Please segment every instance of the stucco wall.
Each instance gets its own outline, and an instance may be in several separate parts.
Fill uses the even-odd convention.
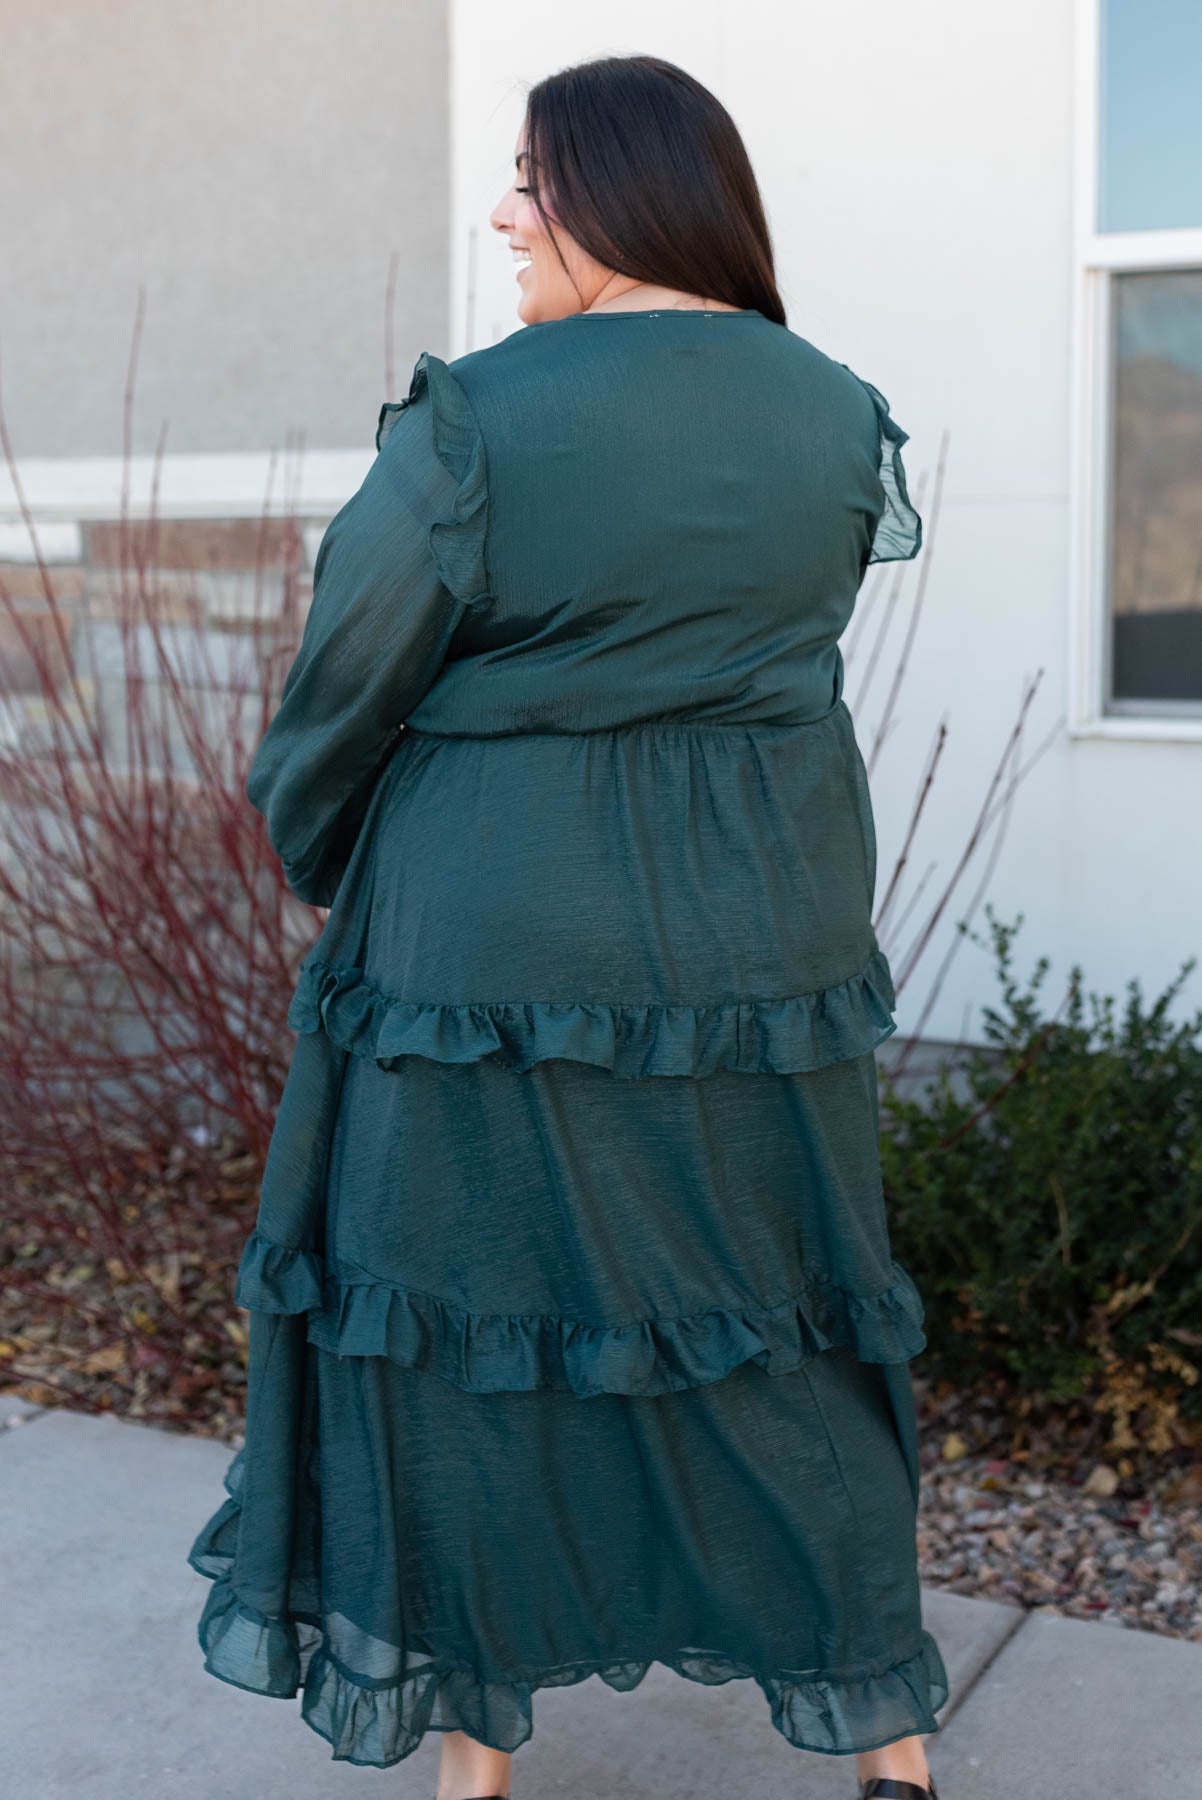
[[[283,445],[290,431],[321,448],[369,445],[385,387],[385,304],[390,255],[398,253],[393,330],[395,383],[403,390],[419,349],[445,350],[448,246],[447,38],[444,0],[338,5],[335,0],[295,0],[287,6],[237,0],[122,0],[118,6],[63,0],[41,8],[2,0],[0,10],[0,336],[4,408],[18,457],[113,455],[121,452],[123,395],[141,285],[146,293],[132,448],[151,452],[167,420],[167,452],[243,450]]]

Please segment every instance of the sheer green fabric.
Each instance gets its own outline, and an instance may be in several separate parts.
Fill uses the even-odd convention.
[[[869,563],[916,555],[922,526],[906,491],[901,432],[878,390],[795,334],[751,312],[582,315],[533,327],[449,364],[423,352],[404,399],[381,408],[372,470],[323,535],[305,633],[246,783],[293,891],[330,912],[300,970],[287,1021],[298,1036],[234,1290],[250,1314],[247,1435],[189,1560],[212,1584],[198,1630],[210,1672],[258,1693],[293,1695],[337,1758],[387,1767],[434,1730],[457,1728],[506,1750],[530,1735],[533,1691],[595,1674],[625,1690],[658,1661],[699,1682],[755,1679],[777,1729],[796,1745],[842,1755],[936,1726],[947,1674],[920,1614],[914,1535],[918,1469],[908,1363],[925,1345],[921,1296],[891,1252],[880,1179],[875,1048],[895,1028],[892,972],[871,926],[877,850],[865,768],[842,692],[841,635]]]

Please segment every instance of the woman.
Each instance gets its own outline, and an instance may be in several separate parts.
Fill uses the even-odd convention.
[[[864,1796],[933,1796],[921,1741],[948,1693],[941,1653],[921,1622],[914,1533],[919,1474],[908,1362],[923,1346],[921,1300],[890,1249],[880,1181],[875,1046],[895,1028],[890,970],[870,924],[876,853],[865,771],[842,692],[841,636],[868,562],[915,555],[921,539],[885,399],[785,326],[758,189],[733,122],[711,94],[674,65],[634,56],[569,68],[533,87],[516,152],[517,179],[490,219],[518,255],[522,330],[449,364],[423,352],[404,400],[382,407],[373,468],[323,536],[304,636],[246,783],[296,895],[330,912],[302,966],[288,1021],[298,1035],[236,1293],[251,1315],[246,1439],[189,1560],[213,1581],[198,1631],[211,1673],[261,1694],[294,1695],[337,1759],[387,1767],[442,1732],[437,1800],[509,1795],[511,1753],[531,1734],[534,1690],[597,1675],[626,1691],[657,1661],[698,1682],[755,1679],[790,1743],[856,1759]]]

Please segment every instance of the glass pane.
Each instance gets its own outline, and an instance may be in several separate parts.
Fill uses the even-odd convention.
[[[1114,277],[1114,398],[1111,477],[1111,696],[1115,701],[1175,702],[1170,711],[1194,710],[1180,702],[1202,702],[1202,269],[1118,275]]]
[[[1098,228],[1099,232],[1202,227],[1202,4],[1197,0],[1100,0],[1099,143]]]

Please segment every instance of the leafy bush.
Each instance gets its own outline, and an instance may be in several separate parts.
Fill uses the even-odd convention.
[[[1111,1449],[1170,1448],[1176,1419],[1202,1419],[1202,1013],[1174,1027],[1168,1006],[1197,961],[1192,957],[1148,1012],[1134,980],[1120,1020],[1113,1000],[1090,994],[1088,1024],[1076,965],[1059,1016],[1041,1020],[1038,995],[1049,964],[1044,957],[1022,991],[1011,974],[1013,926],[1001,925],[987,906],[1006,1010],[985,1009],[985,1031],[993,1049],[973,1049],[962,1073],[967,1098],[955,1094],[946,1064],[920,1100],[899,1099],[882,1071],[882,1162],[895,1252],[917,1281],[927,1305],[926,1372],[964,1386],[1003,1381],[1017,1394],[1057,1402],[1083,1397],[1113,1415]]]

